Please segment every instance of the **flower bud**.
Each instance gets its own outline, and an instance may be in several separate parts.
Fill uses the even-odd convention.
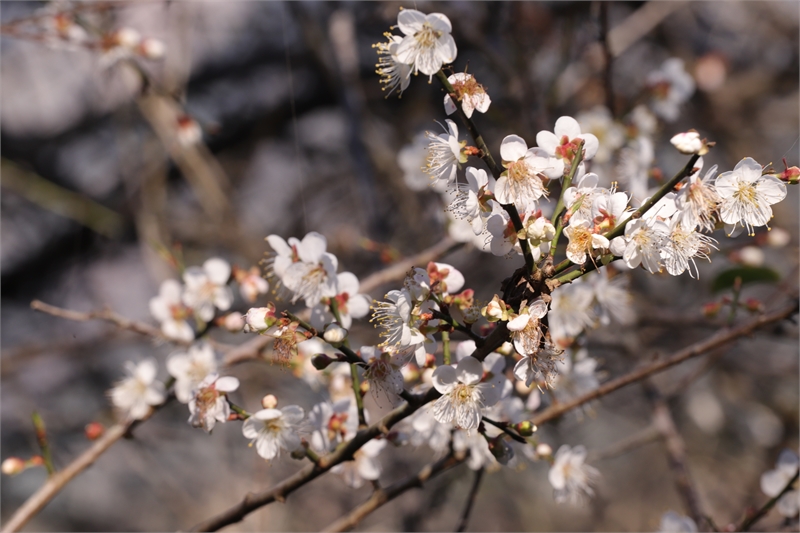
[[[43,466],[44,464],[44,459],[39,455],[33,455],[26,463],[26,467],[37,466]]]
[[[514,352],[513,343],[506,341],[498,349],[494,350],[504,356],[511,356]]]
[[[744,304],[746,309],[751,312],[760,312],[764,310],[763,304],[758,300],[754,298],[747,298]]]
[[[524,437],[528,437],[538,430],[538,427],[530,421],[523,421],[513,425],[518,434]]]
[[[304,448],[300,447],[292,451],[290,455],[293,459],[300,460],[304,459],[306,456],[306,451]]]
[[[119,46],[133,49],[138,46],[141,40],[141,36],[138,31],[131,28],[121,28],[113,34],[113,41]]]
[[[710,302],[703,305],[702,311],[703,315],[709,318],[715,317],[719,312],[721,310],[722,304],[721,302]]]
[[[15,475],[20,473],[25,470],[26,466],[24,461],[22,459],[15,457],[10,457],[3,461],[0,466],[0,470],[3,474],[8,475]]]
[[[138,47],[138,53],[145,58],[155,60],[162,59],[165,52],[165,46],[163,42],[157,39],[149,38],[145,38],[140,43]]]
[[[465,324],[473,324],[478,321],[481,317],[481,308],[475,305],[473,305],[462,309],[462,314]]]
[[[500,438],[492,439],[489,443],[489,450],[495,458],[500,464],[505,465],[514,457],[514,449],[504,440],[501,434]]]
[[[505,302],[499,298],[496,294],[486,307],[481,310],[481,314],[491,322],[495,322],[501,320],[508,321],[508,313]]]
[[[254,308],[249,309],[244,318],[248,331],[263,332],[273,326],[277,322],[274,305],[270,304],[266,307]]]
[[[312,365],[316,369],[321,371],[327,368],[331,363],[335,361],[335,360],[325,354],[316,354],[311,360]]]
[[[762,250],[754,246],[744,246],[739,252],[738,257],[740,262],[746,266],[757,267],[761,267],[764,263],[764,254]]]
[[[548,444],[544,443],[540,443],[540,444],[536,446],[536,454],[540,457],[547,457],[552,456],[553,450]]]
[[[323,335],[324,340],[329,343],[333,345],[339,344],[344,341],[348,334],[347,330],[337,324],[333,323],[327,326]]]
[[[789,232],[781,228],[773,227],[771,231],[767,232],[767,237],[766,241],[769,246],[779,248],[786,247],[784,246],[788,245],[791,239]]]
[[[680,153],[689,155],[699,153],[703,146],[703,143],[698,132],[695,130],[689,130],[689,131],[677,134],[670,139],[670,143],[677,148]]]
[[[105,431],[105,427],[101,423],[97,422],[91,422],[85,426],[85,435],[87,439],[93,441],[97,439],[103,435]]]
[[[245,317],[241,313],[237,312],[233,312],[222,317],[221,324],[225,329],[231,332],[241,332],[244,328],[246,324]]]
[[[261,399],[261,404],[264,409],[274,409],[278,405],[278,401],[276,397],[272,394],[267,394]]]

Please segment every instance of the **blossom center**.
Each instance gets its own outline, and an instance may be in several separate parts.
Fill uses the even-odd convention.
[[[421,48],[432,48],[442,34],[441,32],[434,29],[426,22],[421,30],[414,34],[414,37]]]

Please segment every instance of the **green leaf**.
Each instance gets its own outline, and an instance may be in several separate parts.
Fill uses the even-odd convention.
[[[726,270],[720,273],[714,280],[712,284],[712,291],[717,292],[732,288],[737,277],[741,278],[743,284],[762,282],[763,283],[772,283],[780,281],[780,277],[778,273],[769,268],[763,267],[751,267],[743,266]]]

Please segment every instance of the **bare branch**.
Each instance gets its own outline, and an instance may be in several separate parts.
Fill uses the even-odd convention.
[[[106,430],[102,436],[88,449],[75,459],[65,468],[53,474],[12,516],[2,529],[3,533],[18,531],[76,476],[93,463],[109,448],[132,429],[134,425],[147,419],[154,413],[156,409],[152,409],[143,419],[136,421],[132,420],[116,424]]]
[[[778,322],[798,311],[798,302],[794,301],[789,305],[771,313],[762,315],[750,321],[735,328],[723,330],[712,336],[679,351],[667,358],[645,366],[606,383],[592,391],[569,401],[554,405],[543,411],[532,419],[533,424],[539,425],[554,419],[575,408],[588,402],[601,397],[625,386],[642,380],[649,376],[667,369],[689,359],[700,355],[725,345],[751,333],[764,326]]]
[[[794,484],[797,480],[800,473],[799,469],[779,494],[772,498],[763,506],[757,511],[751,515],[747,516],[735,530],[738,531],[746,532],[772,508],[783,495],[792,490]]]
[[[154,338],[188,346],[192,341],[181,341],[168,338],[157,328],[146,323],[130,320],[108,309],[99,311],[81,312],[62,308],[45,303],[38,300],[33,300],[30,305],[32,309],[43,312],[50,315],[69,320],[83,322],[93,320],[102,320],[116,325],[118,328],[134,332]]]
[[[462,532],[466,530],[471,512],[472,511],[484,472],[484,468],[480,468],[475,472],[475,476],[464,508],[461,515],[458,525],[455,530],[457,532]]]
[[[464,461],[466,457],[457,458],[452,455],[448,455],[432,464],[427,465],[415,475],[393,484],[387,488],[375,490],[369,499],[354,509],[349,513],[324,529],[323,532],[336,532],[349,531],[357,525],[368,515],[398,496],[413,488],[421,488],[427,480],[452,468]]]

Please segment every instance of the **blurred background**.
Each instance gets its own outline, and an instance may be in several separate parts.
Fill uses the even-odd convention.
[[[187,266],[217,255],[246,268],[263,258],[266,234],[301,237],[310,230],[324,234],[342,269],[362,277],[445,238],[448,221],[436,191],[410,189],[397,153],[424,130],[439,131],[444,118],[441,87],[418,76],[400,99],[381,92],[373,46],[395,21],[401,2],[131,2],[83,3],[2,2],[0,54],[2,346],[0,455],[26,457],[39,452],[29,415],[36,408],[46,421],[56,465],[62,467],[88,446],[83,427],[91,421],[114,422],[105,393],[123,374],[123,362],[155,355],[161,364],[172,348],[98,322],[74,323],[33,312],[31,299],[82,311],[108,307],[129,318],[152,322],[147,306],[162,280],[176,276],[161,253],[179,246]],[[459,52],[453,68],[474,74],[492,96],[491,109],[474,120],[494,152],[504,136],[515,132],[533,145],[537,131],[552,130],[555,119],[610,104],[618,120],[642,100],[647,76],[670,57],[682,58],[697,87],[673,123],[660,122],[654,136],[654,166],[670,177],[686,162],[667,142],[673,134],[693,127],[718,145],[705,159],[726,172],[746,155],[782,171],[781,158],[798,165],[800,9],[795,1],[730,2],[417,2],[404,7],[447,14]],[[267,465],[246,444],[238,424],[224,424],[208,436],[186,424],[186,406],[172,402],[63,490],[26,528],[31,531],[181,530],[288,476],[299,466],[287,456]],[[784,448],[798,449],[798,330],[784,323],[745,339],[710,359],[695,359],[658,376],[653,382],[665,392],[686,379],[689,384],[667,401],[686,446],[687,464],[704,508],[720,525],[739,520],[746,507],[765,503],[758,481]],[[527,463],[486,474],[469,527],[474,530],[658,530],[661,515],[670,509],[683,513],[662,441],[651,439],[622,454],[614,446],[650,427],[654,411],[641,386],[635,385],[605,397],[581,416],[571,415],[540,429],[541,442],[586,445],[603,477],[596,499],[578,509],[554,504],[545,462]],[[702,306],[727,294],[710,290],[717,273],[743,261],[741,251],[754,238],[727,239],[719,233],[721,251],[698,279],[631,273],[637,321],[634,326],[590,333],[586,346],[606,378],[620,375],[657,353],[664,355],[710,335],[720,322],[702,316]],[[451,530],[456,524],[473,476],[462,466],[385,506],[359,526],[363,530]],[[319,530],[367,498],[370,487],[352,490],[331,474],[251,516],[229,530]],[[776,207],[772,226],[788,232],[788,243],[771,242],[762,227],[754,240],[763,245],[761,262],[780,274],[782,282],[746,284],[742,297],[759,299],[771,310],[797,289],[798,190],[790,186],[788,198]],[[237,402],[253,411],[267,392],[308,409],[322,398],[278,365],[251,361],[230,370],[242,383]],[[488,301],[521,260],[495,257],[467,245],[441,259],[460,268],[479,299]],[[125,27],[160,43],[132,58],[78,44],[80,31],[105,37]],[[1,479],[3,521],[47,478],[42,468]],[[430,450],[405,447],[382,454],[384,486],[431,460]],[[797,529],[773,511],[755,529]],[[353,331],[366,345],[378,341],[371,326]],[[616,155],[595,170],[612,180]],[[608,84],[603,35],[613,56]],[[226,343],[242,343],[242,334],[218,336]],[[59,12],[80,23],[80,30],[64,24]],[[391,284],[370,293],[379,299]]]

